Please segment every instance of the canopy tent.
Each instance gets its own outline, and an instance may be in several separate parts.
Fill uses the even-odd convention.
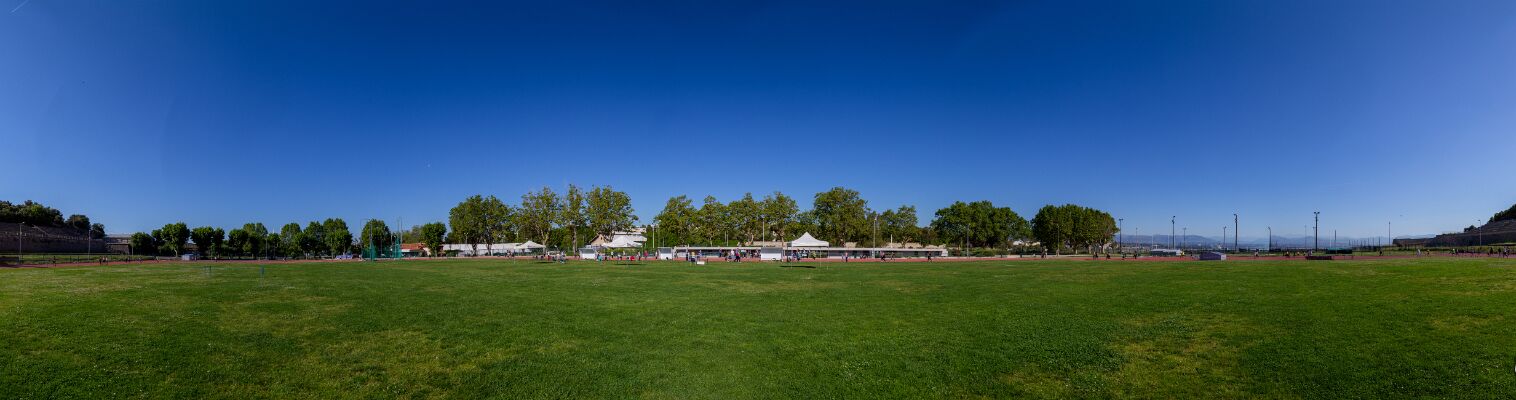
[[[642,247],[642,243],[634,241],[627,237],[623,236],[617,236],[615,239],[602,245],[607,248],[633,248]]]
[[[807,232],[800,237],[788,243],[790,247],[825,247],[829,246],[829,242],[817,239]]]
[[[524,250],[537,249],[544,248],[545,246],[534,242],[530,240],[529,241],[516,245],[516,248]]]

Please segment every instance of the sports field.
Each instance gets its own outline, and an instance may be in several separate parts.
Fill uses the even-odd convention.
[[[205,398],[497,397],[502,398],[866,398],[879,397],[1366,398],[1445,397],[1507,399],[1516,395],[1516,259],[1400,259],[1371,261],[1230,261],[1226,262],[986,261],[966,263],[824,263],[784,268],[777,264],[583,263],[483,260],[278,264],[210,264],[196,263],[0,270],[0,398],[152,397]]]

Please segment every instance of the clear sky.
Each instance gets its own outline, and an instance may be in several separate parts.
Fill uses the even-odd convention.
[[[1068,202],[1104,209],[1123,219],[1127,233],[1167,233],[1171,214],[1194,233],[1215,236],[1239,212],[1244,237],[1300,233],[1314,210],[1323,212],[1322,228],[1359,236],[1382,235],[1391,220],[1397,235],[1441,232],[1469,225],[1516,202],[1516,1],[1064,1],[780,2],[754,1],[454,3],[439,1],[148,1],[0,0],[0,200],[35,200],[103,222],[113,234],[147,230],[172,221],[229,227],[253,220],[273,225],[337,216],[356,226],[369,217],[415,224],[445,219],[449,208],[472,193],[493,194],[510,201],[542,185],[610,185],[628,192],[645,223],[674,195],[733,197],[781,190],[808,204],[812,194],[838,184],[859,190],[876,210],[913,203],[926,224],[934,210],[956,200],[990,200],[1029,217],[1043,204]]]

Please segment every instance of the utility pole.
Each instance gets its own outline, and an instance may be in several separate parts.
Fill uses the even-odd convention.
[[[1234,239],[1234,245],[1233,250],[1236,251],[1240,250],[1239,243],[1239,237],[1240,227],[1238,218],[1238,214],[1234,213],[1234,227],[1233,231]]]
[[[1315,225],[1313,229],[1314,233],[1314,238],[1313,251],[1319,250],[1319,211],[1314,211],[1314,223]]]

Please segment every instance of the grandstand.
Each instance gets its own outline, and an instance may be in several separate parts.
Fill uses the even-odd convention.
[[[0,253],[13,253],[18,251],[17,246],[20,245],[20,251],[26,253],[105,253],[109,252],[104,238],[95,238],[91,240],[86,240],[87,231],[71,228],[43,226],[6,222],[0,222]]]
[[[1437,235],[1426,242],[1426,246],[1441,247],[1472,246],[1516,242],[1516,219],[1507,219],[1487,223],[1482,226],[1460,232]]]

